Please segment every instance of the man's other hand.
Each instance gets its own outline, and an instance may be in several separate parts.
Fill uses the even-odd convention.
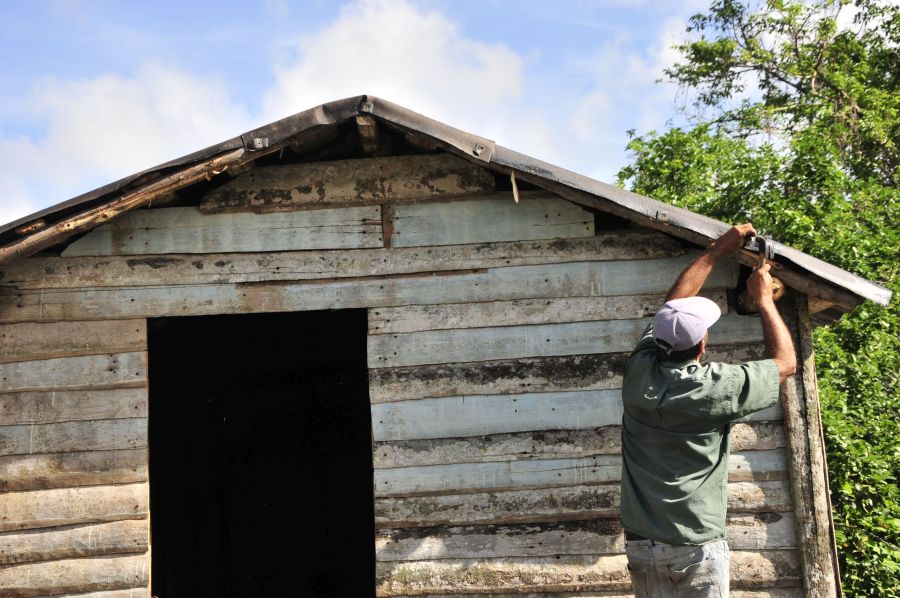
[[[721,235],[717,240],[713,241],[710,245],[710,250],[719,255],[725,255],[736,251],[742,248],[746,237],[751,235],[755,236],[757,232],[751,223],[746,223],[734,226]]]
[[[765,263],[751,274],[747,282],[747,289],[752,299],[760,306],[767,302],[773,301],[772,290],[772,278],[769,272],[771,267],[769,263]]]

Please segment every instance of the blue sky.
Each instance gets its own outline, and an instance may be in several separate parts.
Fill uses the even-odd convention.
[[[627,129],[646,131],[679,120],[677,88],[655,82],[677,55],[670,46],[683,38],[688,16],[704,9],[706,0],[528,0],[359,0],[344,2],[272,0],[243,2],[67,0],[20,2],[0,1],[0,180],[3,184],[0,222],[10,221],[98,186],[322,102],[363,93],[374,94],[552,163],[610,182],[626,160]]]

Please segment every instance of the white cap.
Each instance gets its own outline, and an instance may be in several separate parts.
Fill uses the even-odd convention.
[[[703,297],[689,297],[673,300],[665,303],[657,312],[653,320],[653,337],[659,346],[668,352],[688,349],[698,344],[703,338],[707,331],[721,316],[721,310],[715,302]]]

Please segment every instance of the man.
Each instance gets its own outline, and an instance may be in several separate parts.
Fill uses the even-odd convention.
[[[719,363],[700,364],[708,342],[707,329],[721,316],[717,304],[697,295],[717,261],[740,249],[746,237],[757,233],[750,223],[732,227],[715,241],[683,271],[630,356],[625,369],[622,394],[624,407],[622,436],[621,521],[625,531],[628,566],[636,596],[728,596],[730,554],[724,538],[730,423],[752,412],[768,408],[778,400],[780,384],[797,369],[792,339],[774,304],[768,264],[756,270],[747,281],[748,291],[759,307],[767,358],[738,365]]]

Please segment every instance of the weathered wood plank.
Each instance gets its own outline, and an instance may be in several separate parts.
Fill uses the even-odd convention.
[[[509,395],[479,395],[405,401],[371,405],[373,437],[375,441],[449,438],[530,431],[592,429],[622,422],[621,392],[613,391],[574,391]]]
[[[0,326],[0,363],[24,361],[63,357],[140,351],[146,349],[146,324],[144,319],[138,320],[112,320],[92,322],[23,323]]]
[[[376,469],[453,463],[503,461],[514,459],[577,458],[600,454],[620,454],[621,427],[616,424],[604,427],[576,430],[549,429],[544,431],[533,430],[513,433],[491,433],[487,435],[464,437],[438,437],[431,439],[388,441],[375,441],[373,448],[373,464]],[[732,451],[767,450],[785,447],[783,425],[775,422],[735,423],[730,432]],[[617,411],[621,420],[621,405]]]
[[[377,528],[426,527],[441,525],[509,524],[578,520],[593,518],[614,518],[619,516],[619,483],[599,485],[583,485],[566,487],[410,497],[380,497],[375,499],[375,524]],[[789,484],[785,481],[762,481],[758,482],[732,482],[728,484],[727,503],[729,511],[747,513],[784,512],[792,510]]]
[[[8,393],[4,395],[0,401],[0,426],[39,423],[49,423],[67,421],[130,418],[147,416],[148,391],[145,387],[98,390],[70,391],[47,391]]]
[[[0,492],[49,489],[112,484],[123,484],[146,481],[148,460],[147,449],[131,449],[125,450],[76,452],[29,455],[17,455],[0,457]]]
[[[444,272],[438,275],[333,280],[160,287],[107,288],[72,291],[15,291],[8,288],[0,289],[0,322],[111,319],[168,316],[288,311],[425,304],[478,302],[543,297],[650,294],[664,292],[694,255],[668,259],[596,262],[571,262],[549,265],[512,266],[473,272]],[[708,278],[708,290],[734,287],[738,267],[724,261]]]
[[[31,529],[68,525],[145,518],[148,513],[148,485],[144,483],[110,486],[95,486],[21,492],[11,492],[0,494],[0,531]]]
[[[624,536],[620,521],[608,518],[574,521],[512,525],[446,526],[423,528],[380,529],[375,534],[376,561],[404,561],[454,559],[487,559],[509,557],[535,557],[563,555],[618,554],[624,552]],[[789,549],[796,547],[793,515],[789,513],[767,513],[763,514],[729,514],[726,527],[726,537],[732,550]]]
[[[114,522],[60,527],[44,529],[0,533],[0,565],[6,565],[30,562],[48,561],[80,557],[88,557],[118,554],[142,554],[147,551],[149,543],[149,528],[146,520],[125,520]]]
[[[379,205],[272,214],[228,214],[204,215],[197,208],[185,207],[132,211],[107,224],[98,227],[72,243],[62,252],[62,256],[154,255],[177,253],[249,252],[313,249],[344,249],[378,247],[383,246],[381,227],[381,211]]]
[[[479,598],[634,598],[634,594],[630,592],[614,591],[600,591],[596,590],[584,592],[552,592],[498,593],[436,594],[420,594],[417,598]],[[801,598],[803,594],[802,588],[768,588],[764,589],[744,591],[740,590],[730,591],[729,596],[733,598]],[[408,594],[394,598],[412,598]],[[93,594],[83,598],[95,598]],[[122,596],[121,598],[132,598],[131,596]],[[96,598],[106,598],[98,595]],[[120,598],[117,596],[109,598]]]
[[[375,496],[379,497],[486,491],[609,483],[620,479],[621,457],[617,455],[595,455],[583,458],[518,460],[498,462],[444,464],[440,465],[378,469],[374,471]],[[788,473],[785,450],[776,449],[767,451],[752,451],[730,454],[728,481],[756,481],[785,479]]]
[[[149,583],[149,558],[144,555],[103,557],[59,560],[41,563],[30,563],[0,568],[0,589],[5,597],[14,598],[37,597],[45,595],[57,596],[61,594],[123,589],[145,586]]]
[[[620,388],[628,353],[590,354],[519,359],[508,361],[473,362],[392,368],[369,369],[370,402],[377,403],[446,396],[480,394],[502,394],[528,392],[579,390],[600,390]],[[763,344],[743,344],[736,345],[711,346],[708,353],[710,361],[738,362],[762,358],[764,353]]]
[[[437,595],[464,592],[535,592],[554,592],[572,590],[630,590],[631,582],[626,568],[627,558],[623,555],[573,555],[553,557],[519,558],[515,557],[485,560],[473,559],[376,563],[376,597]],[[796,550],[767,550],[763,551],[733,551],[731,555],[731,587],[742,589],[755,589],[773,586],[800,586],[801,580]]]
[[[147,419],[142,417],[104,420],[71,421],[56,423],[0,426],[0,455],[22,455],[26,454],[113,450],[143,448],[147,446]]]
[[[228,211],[254,211],[261,212],[294,210],[341,205],[356,205],[440,198],[477,193],[492,192],[495,188],[495,179],[491,172],[451,154],[438,154],[381,157],[257,167],[249,173],[236,178],[204,196],[200,206],[201,211],[208,213]]]
[[[54,594],[52,598],[151,598],[149,592],[149,588],[145,586],[126,589],[94,592],[73,594]],[[769,598],[768,594],[764,597],[762,596],[753,598]],[[46,597],[42,596],[40,598],[51,598],[48,596]]]
[[[368,336],[367,362],[370,368],[452,363],[591,353],[609,353],[629,350],[634,346],[650,319],[630,320],[607,320],[538,325],[502,326],[483,328],[437,330]],[[727,343],[743,342],[754,343],[762,341],[762,330],[759,317],[730,315],[720,318],[710,329],[710,342]]]
[[[529,393],[498,395],[468,395],[375,404],[371,406],[373,438],[376,442],[433,439],[450,439],[525,432],[544,432],[558,430],[592,430],[620,423],[623,415],[621,391],[617,390],[564,391],[547,393]],[[744,419],[759,420],[758,414]],[[773,409],[767,409],[766,413],[772,413]]]
[[[541,239],[588,237],[594,235],[594,219],[592,213],[572,203],[545,192],[527,195],[517,205],[506,192],[499,197],[480,197],[443,202],[434,202],[393,206],[393,224],[392,247],[410,247]]]
[[[94,389],[145,386],[147,382],[147,353],[143,351],[124,353],[57,358],[33,361],[0,364],[0,394],[30,391]]]
[[[639,295],[612,297],[583,297],[517,300],[485,303],[451,304],[378,308],[369,310],[369,334],[409,333],[418,331],[517,325],[558,323],[597,320],[618,320],[644,318],[652,315],[664,303],[664,295]],[[725,315],[728,311],[727,302],[724,291],[701,294],[717,303]]]
[[[312,280],[392,275],[453,270],[466,270],[513,266],[588,261],[632,260],[677,257],[685,250],[669,236],[638,230],[618,231],[602,231],[593,237],[441,246],[422,248],[379,248],[369,249],[248,253],[179,254],[155,256],[111,257],[33,257],[6,264],[0,274],[0,286],[28,289],[46,289],[214,284],[290,280]]]

